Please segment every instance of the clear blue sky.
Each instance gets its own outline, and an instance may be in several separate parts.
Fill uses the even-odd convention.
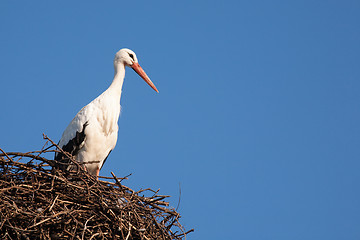
[[[102,1],[44,1],[0,1],[0,76],[1,82],[0,147],[8,151],[27,151],[40,149],[43,144],[42,132],[58,142],[64,129],[78,111],[108,87],[113,77],[113,56],[123,46],[134,50],[142,66],[161,92],[156,93],[129,68],[123,90],[118,144],[101,171],[101,175],[109,176],[112,170],[118,177],[134,173],[125,184],[135,189],[146,188],[161,189],[159,193],[172,195],[171,204],[176,207],[181,183],[181,201],[179,210],[186,228],[196,228],[188,239],[275,239],[279,240],[360,239],[360,1],[302,1]]]

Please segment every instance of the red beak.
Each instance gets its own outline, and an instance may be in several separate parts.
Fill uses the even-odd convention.
[[[145,80],[145,82],[157,92],[159,92],[153,83],[142,68],[141,67],[139,64],[140,63],[133,63],[133,65],[131,65],[131,68],[141,77]]]

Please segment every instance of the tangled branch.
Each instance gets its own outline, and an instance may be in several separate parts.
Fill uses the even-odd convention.
[[[112,173],[113,178],[105,177],[100,178],[113,181],[100,180],[89,174],[80,166],[76,172],[64,172],[54,167],[57,163],[43,155],[53,154],[57,151],[63,151],[53,141],[44,135],[46,142],[42,150],[24,153],[14,152],[5,152],[0,147],[0,239],[134,239],[186,239],[186,235],[194,230],[185,231],[179,221],[180,215],[174,208],[170,208],[168,202],[163,200],[170,196],[161,195],[156,191],[149,189],[135,191],[125,186],[121,183],[126,178],[118,178]],[[71,164],[78,164],[74,160]]]

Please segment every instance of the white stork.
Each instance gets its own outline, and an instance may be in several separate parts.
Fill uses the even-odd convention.
[[[140,66],[134,52],[128,49],[122,49],[115,54],[114,65],[115,72],[113,81],[107,90],[79,111],[67,127],[64,132],[58,144],[63,150],[74,156],[76,161],[84,164],[88,172],[93,175],[98,176],[99,172],[108,156],[115,146],[117,141],[118,133],[118,120],[120,112],[120,101],[125,73],[125,67],[129,66],[137,73],[158,93],[158,90]],[[61,153],[55,153],[55,160],[62,162],[68,161],[65,155]],[[71,170],[77,169],[71,165],[68,167],[61,167],[62,169]]]

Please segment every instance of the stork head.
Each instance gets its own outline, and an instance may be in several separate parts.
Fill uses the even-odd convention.
[[[155,86],[145,72],[141,67],[138,62],[137,56],[136,55],[133,51],[129,49],[124,48],[122,49],[116,53],[114,61],[115,69],[117,65],[122,65],[130,67],[142,78],[146,81],[145,82],[157,92],[159,92]]]

